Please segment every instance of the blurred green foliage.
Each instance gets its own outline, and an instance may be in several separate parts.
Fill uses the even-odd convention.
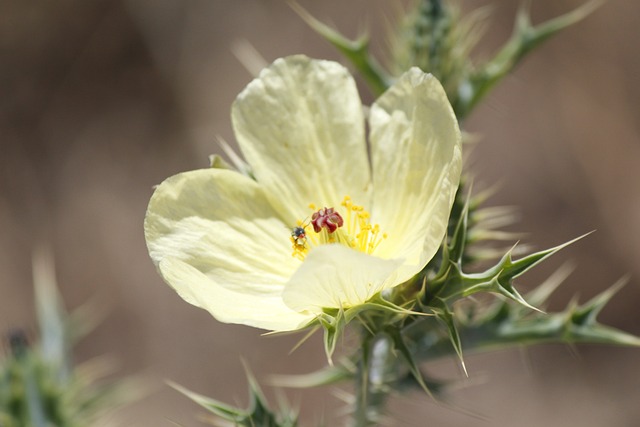
[[[74,364],[71,354],[72,345],[92,329],[97,319],[86,310],[80,310],[72,314],[66,312],[56,287],[52,257],[47,251],[40,251],[34,255],[34,280],[39,331],[39,338],[31,342],[23,330],[9,331],[6,338],[8,350],[4,356],[0,355],[0,427],[81,427],[107,425],[106,416],[110,411],[134,398],[141,391],[133,381],[102,381],[111,370],[110,364],[105,360],[94,360],[78,365]]]

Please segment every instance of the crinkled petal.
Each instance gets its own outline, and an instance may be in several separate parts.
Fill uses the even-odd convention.
[[[301,55],[277,60],[246,87],[233,104],[232,119],[238,143],[256,178],[268,191],[273,205],[288,213],[287,221],[294,222],[309,215],[308,204],[313,203],[320,207],[338,206],[346,194],[361,203],[368,203],[370,178],[364,131],[363,111],[355,83],[347,69],[335,62],[310,59]]]
[[[222,169],[204,169],[184,173],[171,177],[158,186],[151,199],[145,220],[145,235],[150,256],[158,266],[166,259],[183,262],[198,271],[218,287],[225,288],[236,296],[223,304],[240,306],[250,302],[255,298],[280,298],[284,285],[300,263],[291,256],[290,232],[278,216],[278,212],[271,206],[262,189],[256,182],[236,172]],[[186,294],[185,286],[189,286],[186,280],[178,280],[178,272],[164,277],[182,295]],[[212,291],[199,298],[190,298],[191,302],[208,309],[220,307],[221,301],[204,302],[206,297],[216,293]],[[204,289],[201,283],[193,286]],[[211,311],[214,316],[219,317],[219,313]],[[250,318],[241,323],[249,324]]]
[[[280,295],[271,295],[249,294],[228,289],[220,285],[213,279],[185,262],[169,257],[162,260],[159,265],[159,270],[162,276],[177,292],[184,300],[208,311],[222,322],[242,324],[264,329],[278,331],[287,331],[299,329],[307,325],[315,317],[309,314],[304,315],[290,309],[284,304]]]
[[[373,104],[370,114],[370,132],[374,190],[372,213],[374,221],[379,223],[388,236],[378,247],[374,254],[383,258],[405,258],[404,272],[398,277],[405,280],[419,271],[433,257],[444,238],[451,208],[459,182],[461,170],[461,138],[457,120],[443,88],[436,78],[413,67]]]
[[[402,265],[402,260],[384,260],[349,248],[338,244],[331,244],[315,248],[309,253],[300,267],[294,274],[286,285],[283,297],[284,303],[295,311],[319,313],[324,308],[348,308],[364,303],[377,293],[383,290],[393,286],[397,283],[395,276],[397,268]]]

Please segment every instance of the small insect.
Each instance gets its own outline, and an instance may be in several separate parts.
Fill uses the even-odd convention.
[[[297,226],[292,229],[291,236],[294,244],[298,246],[305,246],[307,241],[306,232],[305,228],[301,226]]]

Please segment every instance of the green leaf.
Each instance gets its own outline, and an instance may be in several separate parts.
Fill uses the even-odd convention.
[[[318,317],[319,322],[324,330],[324,347],[329,365],[333,365],[332,357],[336,347],[337,340],[342,334],[346,326],[346,320],[344,311],[342,309],[338,310],[335,310],[330,313],[324,313]]]
[[[449,338],[454,349],[459,359],[466,377],[468,377],[468,373],[466,367],[463,356],[462,345],[454,317],[453,312],[448,308],[444,302],[443,302],[440,307],[431,307],[436,316],[436,318],[444,324],[448,331]]]
[[[187,397],[200,406],[206,409],[222,419],[238,423],[245,419],[248,415],[247,410],[242,410],[226,404],[222,402],[194,392],[187,389],[175,383],[169,382],[169,385]]]
[[[210,167],[216,169],[235,170],[233,166],[232,166],[218,154],[213,154],[208,157],[210,158],[209,159]]]
[[[377,96],[381,95],[391,84],[391,79],[376,60],[369,54],[369,38],[366,33],[361,35],[358,39],[354,40],[348,39],[338,32],[315,18],[307,11],[295,2],[291,1],[288,3],[300,17],[316,32],[340,51],[356,68],[360,72],[374,94]]]
[[[48,427],[48,418],[45,409],[45,400],[44,391],[40,388],[36,377],[37,373],[33,357],[29,357],[23,361],[26,364],[25,369],[24,385],[25,389],[25,400],[27,408],[28,420],[29,420],[28,425],[32,425],[34,427]]]
[[[577,325],[587,325],[594,324],[598,315],[604,307],[611,299],[626,283],[628,280],[628,276],[620,280],[608,289],[595,297],[591,300],[575,310],[572,316],[573,323]]]
[[[356,368],[347,358],[334,365],[325,367],[317,371],[306,374],[296,375],[272,375],[270,383],[279,387],[298,388],[311,388],[335,384],[350,380],[354,377]]]
[[[35,293],[36,314],[38,319],[40,335],[40,346],[43,358],[53,367],[58,367],[58,379],[63,382],[69,379],[72,363],[67,321],[68,317],[57,289],[52,253],[49,248],[42,247],[33,254],[33,273]]]
[[[595,0],[586,3],[572,11],[535,26],[531,24],[529,15],[525,8],[521,8],[517,16],[514,31],[510,39],[494,57],[480,69],[470,75],[467,81],[461,83],[458,97],[454,107],[459,118],[466,116],[479,101],[500,81],[519,64],[525,56],[544,42],[562,30],[571,26],[585,18],[604,2]]]
[[[237,426],[248,427],[295,427],[297,424],[295,411],[289,410],[283,410],[278,414],[274,413],[268,406],[263,393],[255,379],[247,370],[247,374],[250,392],[249,401],[249,405],[247,409],[240,409],[200,394],[191,391],[174,383],[169,383],[172,387],[189,398],[197,404],[223,420],[229,421],[233,423]]]
[[[526,295],[526,300],[535,306],[543,306],[555,290],[562,284],[575,268],[572,264],[567,263],[558,268],[551,276],[540,285]]]
[[[403,336],[400,330],[390,326],[385,330],[393,342],[395,350],[399,352],[415,380],[419,385],[429,396],[433,396],[431,390],[426,383],[422,373],[414,356],[406,344]]]
[[[215,168],[215,167],[227,169],[229,168],[233,169],[234,168],[243,175],[255,180],[251,166],[242,159],[231,146],[228,142],[225,141],[222,137],[218,136],[217,138],[217,142],[220,147],[232,164],[232,165],[223,160],[221,157],[215,155],[210,157],[210,166]]]
[[[71,317],[67,314],[56,285],[52,254],[43,248],[35,252],[33,262],[36,312],[40,329],[40,340],[29,346],[25,334],[18,331],[9,334],[11,353],[0,362],[0,425],[10,427],[24,426],[37,427],[75,427],[96,424],[107,411],[141,396],[141,384],[137,381],[125,381],[96,383],[105,376],[104,369],[97,369],[100,365],[88,362],[73,366],[70,354],[75,331],[79,330]]]
[[[481,292],[488,292],[502,295],[532,310],[539,310],[527,302],[513,286],[513,280],[556,253],[562,249],[586,236],[586,234],[568,242],[549,249],[537,252],[516,260],[512,260],[512,253],[515,246],[505,254],[497,264],[483,272],[467,274],[461,271],[461,266],[454,265],[447,277],[433,283],[428,296],[437,297],[449,303],[461,298]]]
[[[521,309],[517,305],[509,304],[505,301],[497,301],[489,307],[485,308],[485,313],[465,322],[458,322],[457,329],[461,343],[466,353],[484,351],[516,345],[531,345],[543,343],[589,343],[640,347],[640,338],[611,327],[600,324],[597,320],[598,314],[622,285],[625,280],[621,281],[583,305],[572,303],[563,311],[549,314]],[[456,354],[450,343],[450,338],[444,337],[437,333],[429,319],[423,319],[403,331],[415,344],[414,354],[417,360],[423,361]],[[568,274],[569,267],[563,267],[554,274],[537,289],[528,294],[532,301],[542,303],[550,293]]]
[[[468,222],[471,196],[471,189],[469,189],[457,223],[454,230],[448,250],[448,258],[450,262],[454,262],[459,265],[461,265],[463,258],[465,249],[467,242],[467,233],[469,226]]]
[[[428,316],[432,314],[412,310],[408,308],[395,304],[385,298],[379,293],[373,297],[367,302],[350,308],[344,311],[345,323],[348,323],[363,313],[371,314],[377,312],[386,314],[397,315],[397,318],[407,317],[411,315],[422,316]],[[415,305],[415,301],[408,300],[404,305],[410,307]],[[387,322],[393,323],[394,318],[386,318]]]

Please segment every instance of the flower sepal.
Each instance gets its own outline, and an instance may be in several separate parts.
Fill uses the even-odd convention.
[[[347,309],[337,308],[324,309],[317,319],[324,331],[324,341],[326,353],[329,363],[333,365],[332,358],[338,338],[343,334],[344,330],[349,323],[355,320],[366,330],[374,334],[382,328],[391,325],[401,325],[404,320],[412,316],[432,316],[432,313],[412,310],[417,300],[408,301],[401,305],[396,304],[385,298],[382,291],[364,303]]]

